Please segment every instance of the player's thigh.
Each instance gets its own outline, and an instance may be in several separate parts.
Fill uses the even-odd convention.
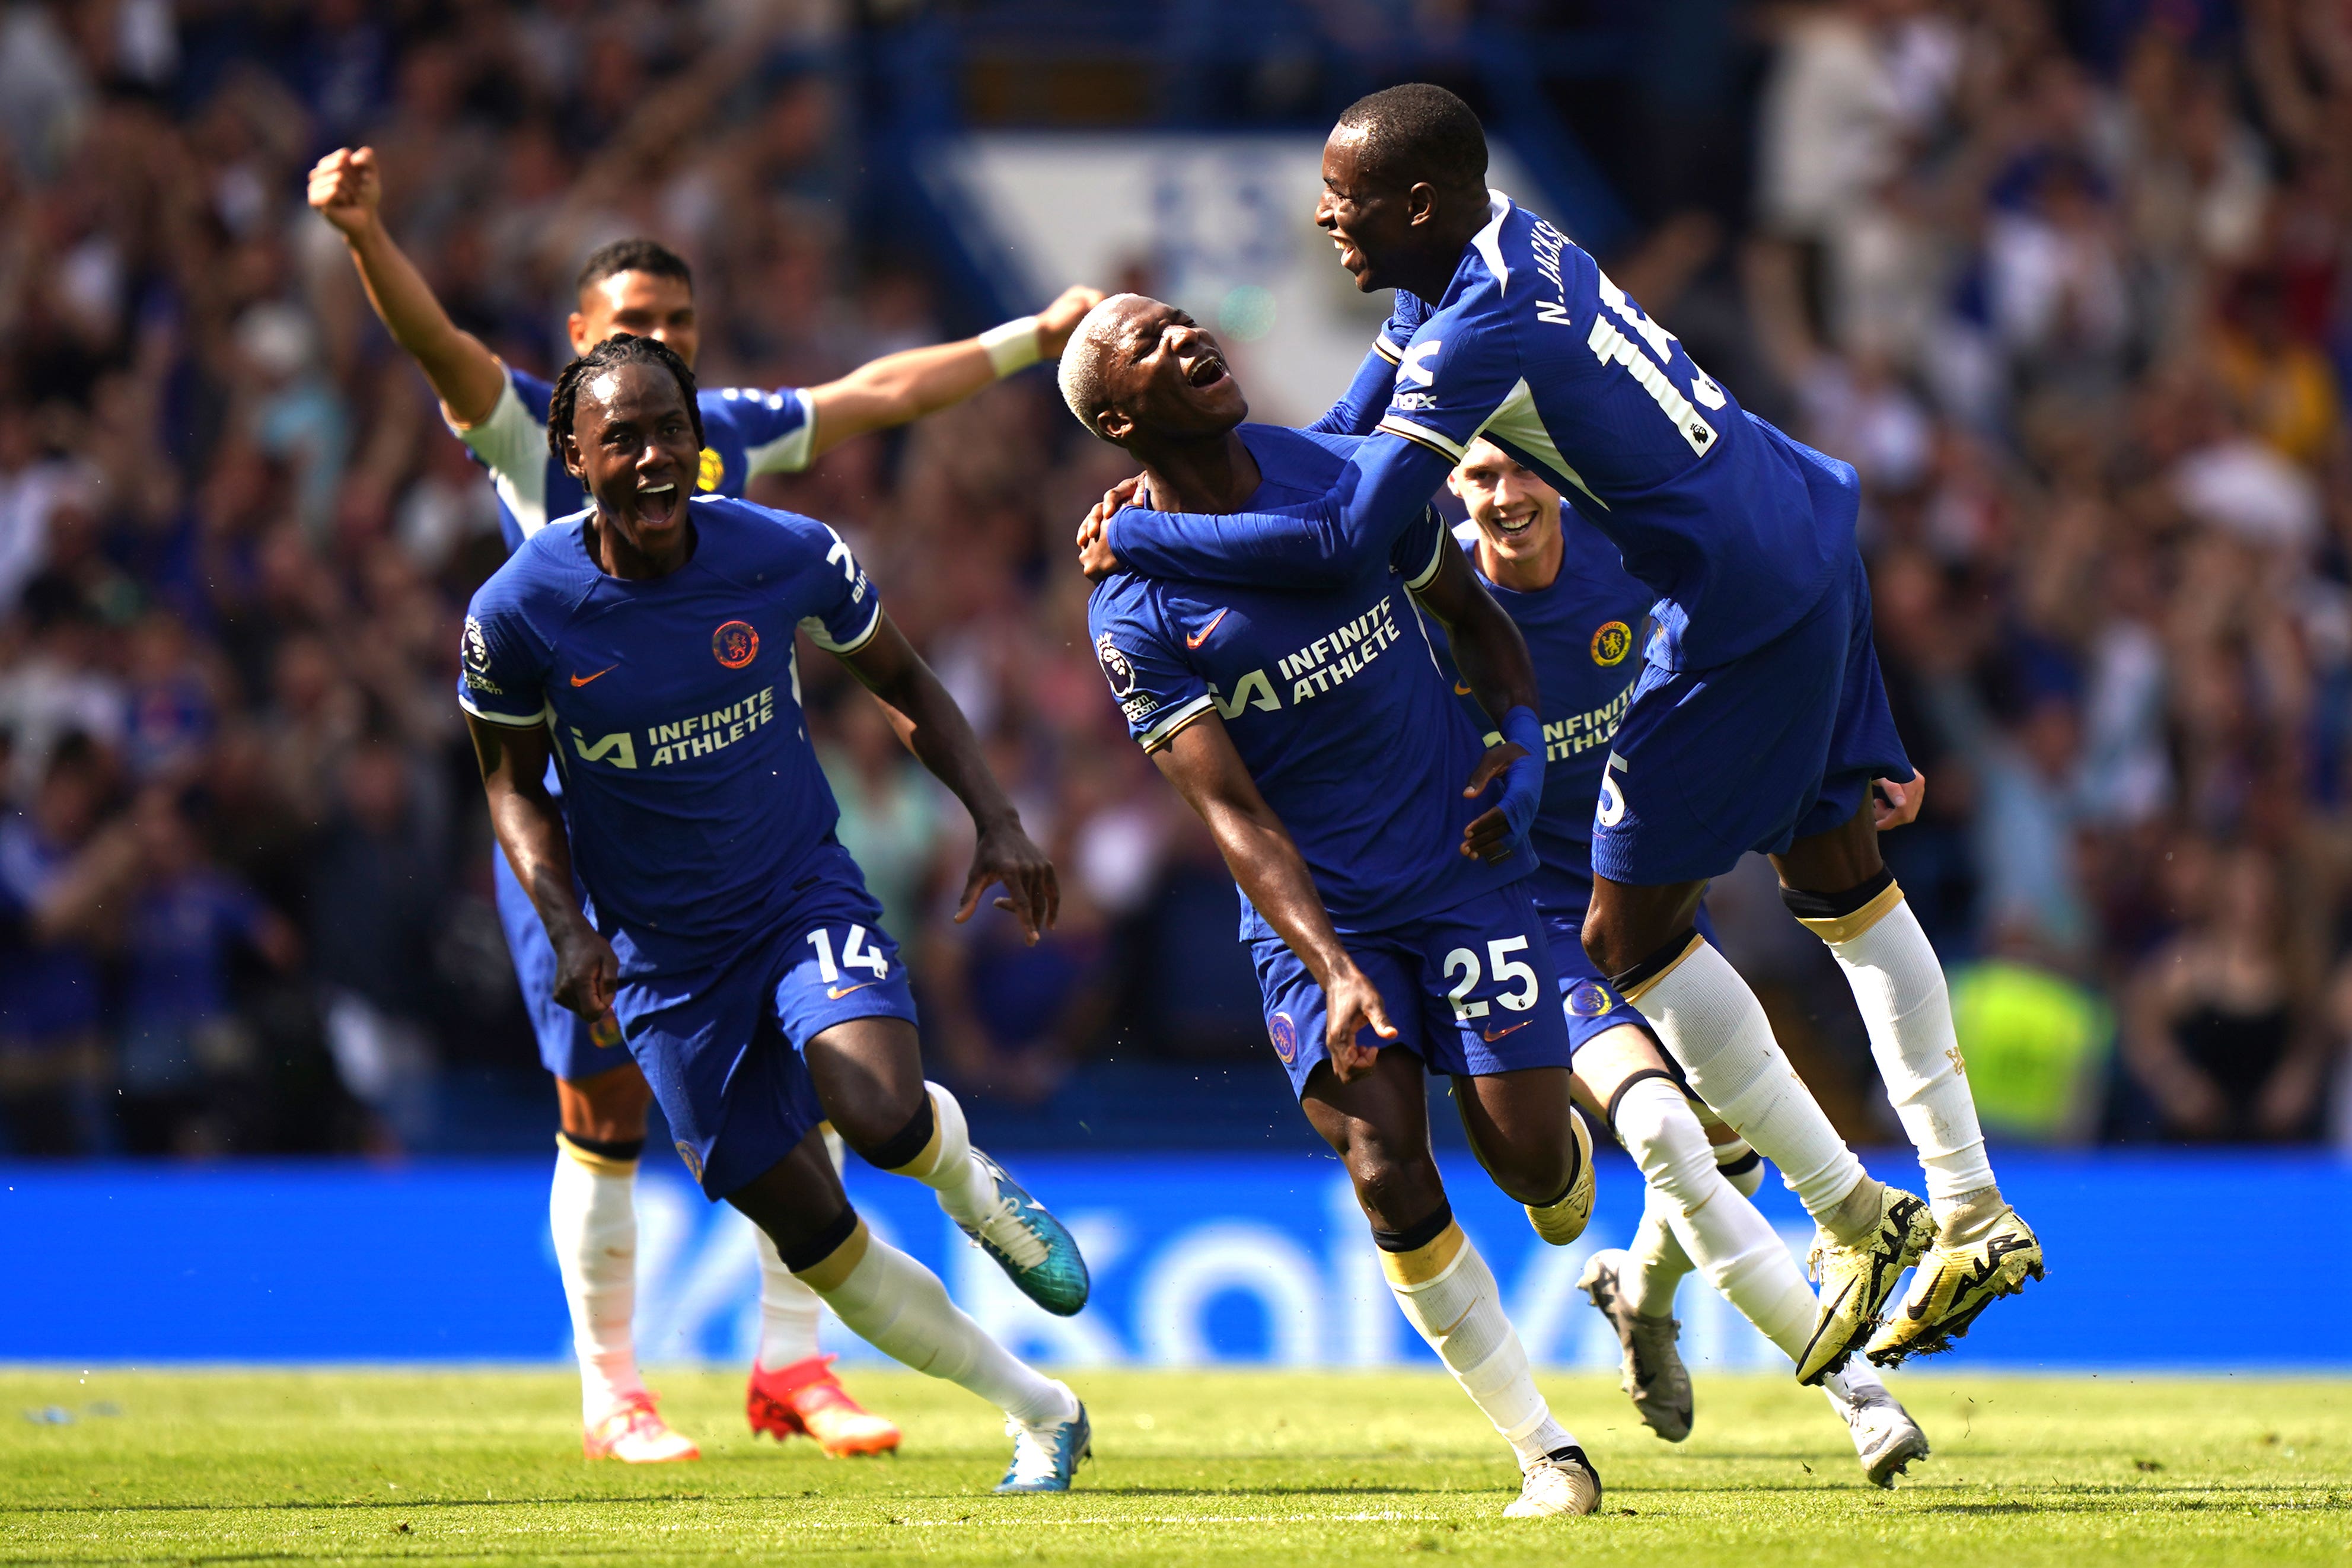
[[[898,945],[880,924],[880,912],[845,854],[835,872],[807,897],[782,935],[782,960],[772,999],[775,1019],[786,1038],[798,1043],[828,1119],[854,1148],[877,1148],[902,1131],[921,1108],[924,1090],[916,1009]]]
[[[926,1092],[919,1037],[913,1024],[895,1016],[867,1016],[832,1025],[807,1040],[803,1051],[820,1101],[829,1121],[851,1146],[862,1152],[884,1145],[919,1114]]]
[[[1455,1101],[1473,1148],[1493,1180],[1507,1195],[1523,1204],[1544,1204],[1559,1196],[1576,1173],[1578,1160],[1571,1071],[1562,1067],[1538,1067],[1499,1073],[1454,1078]]]
[[[1706,885],[1702,879],[1652,886],[1618,883],[1596,874],[1592,896],[1577,942],[1584,956],[1604,974],[1617,975],[1643,963],[1694,927]]]
[[[562,1128],[567,1134],[605,1142],[626,1142],[646,1137],[648,1110],[653,1100],[652,1089],[635,1062],[623,1054],[619,1060],[587,1079],[557,1078],[556,1083]]]
[[[726,1200],[767,1234],[788,1258],[837,1226],[849,1203],[819,1133],[813,1129],[783,1156],[726,1195]]]
[[[1580,1046],[1575,1063],[1575,1086],[1578,1101],[1594,1116],[1607,1121],[1612,1119],[1617,1100],[1629,1086],[1648,1078],[1661,1078],[1680,1083],[1671,1061],[1647,1028],[1630,1021],[1617,1024]]]
[[[1325,1059],[1308,1073],[1299,1101],[1310,1122],[1340,1158],[1370,1223],[1381,1229],[1404,1230],[1427,1218],[1444,1199],[1444,1188],[1429,1147],[1425,1072],[1421,1061],[1407,1050],[1384,1047],[1370,1070],[1342,1083]]]

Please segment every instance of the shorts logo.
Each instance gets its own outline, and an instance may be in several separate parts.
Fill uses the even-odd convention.
[[[1096,649],[1099,662],[1115,698],[1123,700],[1134,693],[1137,679],[1136,670],[1127,655],[1113,644],[1110,634],[1105,632],[1097,639]]]
[[[731,669],[746,667],[756,658],[760,644],[759,634],[749,623],[734,620],[720,625],[713,633],[712,648],[714,656],[721,665]]]
[[[1297,1052],[1297,1041],[1296,1026],[1288,1014],[1278,1011],[1268,1019],[1268,1029],[1270,1040],[1278,1058],[1287,1066],[1296,1062]]]
[[[1572,988],[1567,999],[1567,1011],[1572,1016],[1580,1017],[1601,1017],[1613,1009],[1615,1000],[1607,988],[1598,981],[1587,980]]]
[[[1591,655],[1596,664],[1604,667],[1613,666],[1622,661],[1633,646],[1633,634],[1625,622],[1612,620],[1598,628],[1593,635],[1591,645]]]
[[[624,1044],[623,1034],[615,1017],[609,1011],[590,1024],[589,1036],[593,1046],[601,1049],[616,1047]]]
[[[698,477],[698,488],[704,492],[716,491],[725,478],[725,462],[723,457],[713,448],[706,447],[700,451]]]
[[[703,1168],[701,1159],[689,1143],[679,1140],[675,1144],[676,1151],[698,1184],[702,1179]]]

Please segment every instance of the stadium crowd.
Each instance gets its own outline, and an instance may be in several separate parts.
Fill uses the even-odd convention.
[[[370,142],[383,163],[386,220],[459,321],[518,365],[556,369],[565,280],[594,244],[647,231],[695,261],[706,384],[807,385],[889,350],[949,335],[936,279],[877,258],[859,232],[835,7],[114,3],[13,5],[0,20],[0,1153],[226,1152],[456,1147],[475,1098],[512,1108],[537,1146],[545,1093],[496,1099],[483,1086],[538,1071],[489,900],[488,826],[453,692],[459,607],[502,555],[490,490],[366,308],[339,239],[303,205],[300,174],[322,150]],[[1882,658],[1928,805],[1886,849],[1950,971],[1979,1103],[1990,1128],[2040,1141],[2352,1139],[2342,1070],[2352,1016],[2352,470],[2339,390],[2352,349],[2352,6],[2149,5],[2086,37],[2038,1],[1829,0],[1755,10],[1754,173],[1734,213],[1668,205],[1610,269],[1747,403],[1863,471]],[[1264,1047],[1215,854],[1121,731],[1089,651],[1069,531],[1121,464],[1074,427],[1035,373],[887,439],[861,439],[751,494],[839,525],[967,711],[1066,881],[1060,931],[1031,951],[1001,921],[945,922],[961,822],[829,659],[801,664],[852,849],[911,953],[932,1054],[961,1092],[1035,1104],[1098,1058],[1247,1061]],[[1835,1117],[1861,1133],[1892,1131],[1843,984],[1752,861],[1712,897],[1725,939]]]

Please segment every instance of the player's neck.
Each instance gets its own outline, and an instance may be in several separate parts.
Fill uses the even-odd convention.
[[[1509,559],[1499,554],[1489,542],[1480,539],[1478,549],[1481,570],[1489,580],[1499,586],[1521,593],[1539,592],[1550,587],[1557,580],[1564,563],[1564,535],[1555,529],[1538,553]]]
[[[630,541],[622,530],[610,524],[600,510],[592,513],[585,525],[592,556],[607,574],[625,580],[646,580],[668,575],[685,565],[692,557],[697,539],[690,520],[664,548],[647,551]]]
[[[1393,274],[1398,287],[1433,306],[1443,300],[1475,238],[1489,219],[1489,198],[1482,188],[1474,195],[1466,190],[1449,198],[1427,240],[1415,247],[1414,253],[1400,258]]]
[[[1241,510],[1262,483],[1262,470],[1236,430],[1230,429],[1203,439],[1154,446],[1149,452],[1139,450],[1135,454],[1143,461],[1151,501],[1157,510],[1224,514]]]

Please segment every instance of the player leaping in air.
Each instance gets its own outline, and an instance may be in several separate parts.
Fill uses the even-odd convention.
[[[1590,1138],[1571,1106],[1569,1038],[1528,877],[1537,864],[1526,838],[1543,785],[1537,687],[1525,645],[1426,507],[1423,520],[1348,577],[1306,591],[1256,584],[1219,588],[1110,574],[1089,598],[1089,634],[1130,732],[1212,831],[1242,893],[1242,932],[1256,968],[1270,1038],[1310,1122],[1344,1161],[1400,1308],[1515,1451],[1523,1480],[1509,1517],[1591,1513],[1601,1499],[1601,1481],[1574,1436],[1551,1417],[1486,1264],[1454,1218],[1429,1145],[1425,1076],[1446,1073],[1474,1146],[1498,1187],[1527,1206],[1538,1234],[1563,1246],[1583,1230],[1593,1199]],[[1091,311],[1063,356],[1060,383],[1072,411],[1088,429],[1141,460],[1154,502],[1209,510],[1307,500],[1327,489],[1358,440],[1243,423],[1247,407],[1214,342],[1165,303],[1120,294]],[[1489,749],[1433,663],[1412,600],[1447,624],[1464,676],[1507,740]]]
[[[1624,572],[1614,547],[1592,530],[1562,531],[1559,493],[1490,442],[1474,440],[1447,482],[1471,516],[1455,532],[1484,584],[1528,641],[1538,679],[1547,754],[1544,795],[1531,835],[1541,862],[1533,885],[1559,975],[1580,1104],[1607,1121],[1647,1180],[1643,1215],[1630,1248],[1594,1253],[1580,1282],[1620,1338],[1623,1384],[1645,1423],[1670,1442],[1687,1436],[1694,1418],[1691,1384],[1675,1346],[1675,1294],[1693,1267],[1793,1361],[1801,1360],[1814,1325],[1816,1299],[1775,1230],[1748,1200],[1764,1176],[1759,1157],[1730,1129],[1685,1097],[1649,1025],[1586,956],[1579,938],[1591,894],[1591,843],[1594,807],[1610,744],[1629,704],[1640,665],[1633,656],[1651,596]],[[1822,1379],[1830,1405],[1847,1424],[1866,1476],[1881,1487],[1929,1450],[1925,1435],[1864,1362]]]
[[[1863,1345],[1881,1366],[1948,1347],[1992,1301],[2042,1274],[2042,1246],[1997,1188],[1958,1048],[1942,969],[1876,850],[1874,780],[1902,821],[1916,811],[1919,786],[1894,730],[1871,642],[1868,584],[1854,540],[1856,474],[1748,415],[1558,229],[1485,184],[1486,148],[1476,117],[1452,93],[1416,83],[1372,94],[1347,110],[1327,142],[1317,217],[1361,290],[1396,288],[1396,313],[1359,384],[1391,382],[1385,415],[1322,493],[1286,510],[1224,516],[1125,508],[1108,519],[1108,546],[1128,571],[1191,584],[1349,581],[1396,548],[1474,437],[1483,435],[1550,481],[1656,597],[1643,670],[1606,764],[1592,835],[1593,897],[1581,938],[1599,968],[1649,1020],[1702,1098],[1779,1167],[1815,1220],[1819,1319],[1798,1371],[1814,1384]],[[1891,1100],[1926,1169],[1929,1203],[1871,1179],[1788,1065],[1754,994],[1694,926],[1703,886],[1751,848],[1771,856],[1795,915],[1828,943],[1852,984]],[[1902,1272],[1918,1270],[1898,1303]]]
[[[664,1423],[638,1376],[632,1342],[635,1253],[635,1175],[646,1132],[649,1089],[607,1020],[583,1021],[553,1000],[554,958],[541,922],[502,857],[493,856],[498,906],[544,1063],[556,1079],[562,1129],[551,1195],[551,1223],[583,1378],[584,1445],[589,1454],[632,1461],[695,1458],[698,1449]],[[308,199],[344,237],[369,298],[392,335],[423,369],[452,427],[490,472],[510,552],[549,521],[587,504],[580,485],[550,453],[546,436],[551,387],[506,364],[453,322],[379,218],[380,178],[372,149],[332,152],[310,172]],[[739,498],[753,473],[798,469],[842,441],[940,409],[1044,356],[1050,358],[1098,293],[1072,288],[1037,317],[1019,319],[972,340],[894,353],[812,389],[705,391],[698,398],[705,441],[690,480],[695,489]],[[898,1428],[859,1407],[836,1381],[818,1346],[819,1300],[791,1276],[761,1235],[761,1336],[746,1397],[753,1432],[810,1435],[833,1454],[875,1453],[898,1447]],[[699,340],[693,289],[686,262],[656,243],[640,238],[604,246],[581,268],[568,331],[576,355],[620,331],[665,342],[691,367]]]
[[[833,835],[838,812],[807,736],[793,647],[796,628],[842,661],[882,703],[905,743],[971,813],[977,841],[959,921],[995,880],[1030,942],[1055,918],[1054,869],[1026,835],[954,701],[895,626],[845,543],[824,523],[722,497],[688,498],[707,440],[690,369],[657,341],[624,335],[600,342],[560,376],[550,404],[550,444],[593,498],[591,509],[538,531],[476,593],[462,635],[459,692],[480,762],[495,834],[551,939],[556,999],[585,1019],[614,1016],[704,1192],[745,1213],[774,1243],[784,1266],[859,1334],[899,1361],[966,1387],[1005,1410],[1016,1447],[999,1491],[1066,1490],[1090,1442],[1086,1413],[1070,1391],[1015,1359],[952,1304],[932,1273],[868,1232],[846,1200],[819,1127],[827,1120],[866,1161],[931,1185],[941,1205],[1041,1307],[1067,1315],[1085,1305],[1087,1270],[1066,1231],[971,1143],[954,1097],[923,1079],[913,1005],[899,956],[856,866]],[[569,788],[560,806],[545,780],[557,759]]]

